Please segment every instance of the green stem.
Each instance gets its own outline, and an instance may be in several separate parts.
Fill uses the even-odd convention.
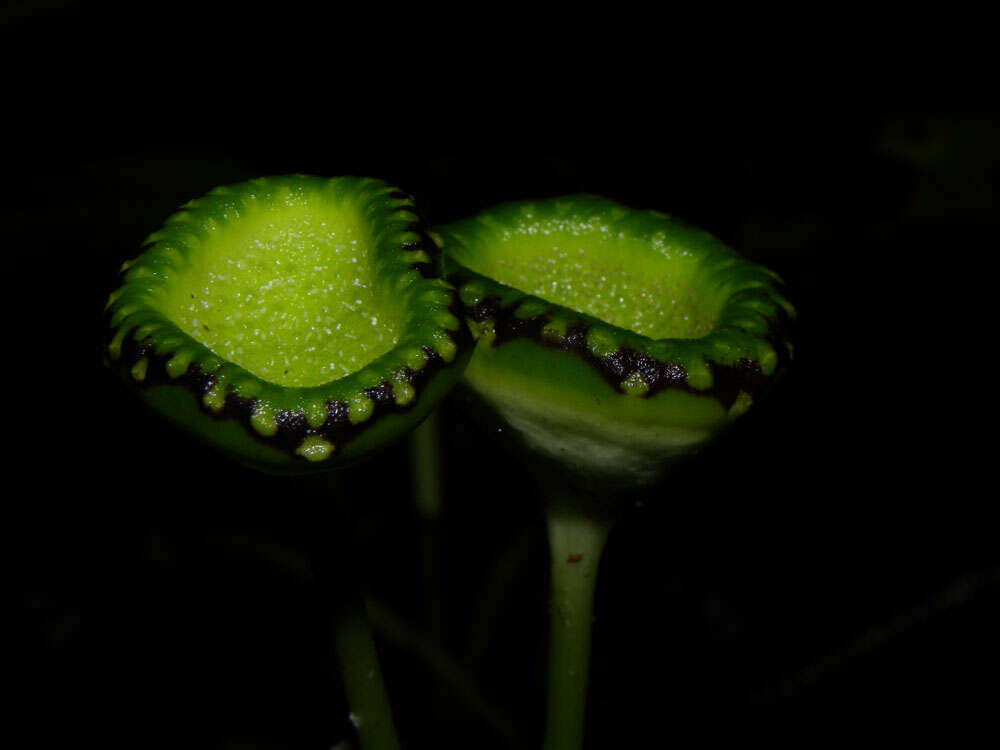
[[[419,523],[420,564],[426,628],[435,637],[441,637],[441,564],[440,517],[442,505],[440,435],[437,411],[431,413],[414,432],[411,438],[411,459],[415,501],[420,518]]]
[[[414,486],[414,494],[418,509],[422,518],[432,520],[437,519],[441,511],[441,472],[440,443],[437,411],[430,414],[414,431],[411,438],[411,458]]]
[[[367,561],[357,539],[357,522],[344,485],[344,477],[340,471],[325,476],[333,495],[332,527],[318,541],[319,555],[316,561],[318,578],[332,600],[332,639],[350,711],[350,718],[356,729],[362,750],[396,750],[400,748],[367,614],[359,572],[365,570]]]
[[[414,499],[419,518],[417,531],[419,544],[421,588],[424,613],[424,626],[428,634],[437,641],[443,640],[441,539],[442,483],[442,464],[439,413],[434,410],[414,431],[410,440]],[[424,695],[428,712],[435,712],[442,697],[442,682],[434,677]]]
[[[551,559],[551,601],[549,675],[546,732],[544,746],[545,750],[579,750],[583,742],[594,595],[600,558],[611,524],[584,516],[551,509],[548,513],[548,531]]]
[[[339,608],[334,616],[333,631],[334,644],[351,713],[350,718],[357,730],[361,747],[365,750],[396,750],[401,746],[398,741],[370,627],[359,597],[346,606]]]

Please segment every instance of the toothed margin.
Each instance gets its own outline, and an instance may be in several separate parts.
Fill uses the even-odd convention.
[[[354,437],[378,422],[382,415],[412,410],[429,381],[471,345],[471,336],[460,323],[461,309],[451,285],[434,277],[440,254],[426,231],[410,197],[378,179],[346,177],[328,179],[299,175],[264,179],[214,189],[204,197],[188,203],[145,241],[143,254],[122,265],[123,284],[110,295],[106,307],[111,334],[107,347],[108,361],[138,388],[168,384],[190,391],[204,413],[217,419],[238,420],[252,437],[284,450],[292,461],[321,461],[339,453]],[[322,191],[350,195],[360,203],[359,210],[376,229],[374,254],[392,259],[377,271],[386,278],[395,278],[394,292],[409,295],[410,322],[396,347],[349,376],[313,387],[284,387],[267,381],[218,356],[177,327],[150,303],[151,292],[167,284],[166,276],[193,251],[191,240],[211,231],[220,221],[235,222],[255,202],[299,200]]]
[[[436,229],[431,235],[444,250],[448,278],[458,290],[467,326],[480,345],[497,346],[519,338],[575,354],[625,397],[649,398],[666,389],[678,389],[715,398],[735,416],[747,410],[751,401],[792,359],[791,337],[795,311],[780,291],[784,284],[776,273],[745,260],[715,238],[656,211],[639,212],[595,196],[575,196],[546,201],[506,204],[469,219]],[[609,224],[627,219],[640,223],[645,235],[678,252],[698,257],[701,279],[726,292],[723,305],[710,333],[700,338],[653,339],[525,293],[467,269],[458,259],[474,253],[478,243],[488,243],[491,235],[513,231],[505,224],[504,217],[563,219],[580,205],[586,216],[603,216]],[[670,231],[679,229],[697,241],[692,248],[671,242]]]

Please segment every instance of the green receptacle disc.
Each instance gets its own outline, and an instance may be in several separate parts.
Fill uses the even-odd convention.
[[[466,363],[468,334],[461,327],[453,288],[437,277],[436,247],[428,240],[410,198],[383,182],[369,178],[292,176],[261,179],[217,189],[183,207],[147,240],[143,254],[123,266],[123,285],[112,294],[108,304],[111,332],[107,355],[142,397],[165,417],[247,463],[267,470],[292,472],[331,467],[355,461],[411,428],[432,408]]]
[[[794,310],[781,293],[778,275],[743,259],[713,236],[659,212],[634,210],[594,195],[506,204],[436,230],[435,237],[445,252],[448,277],[458,289],[468,327],[478,342],[465,381],[532,449],[571,467],[575,473],[646,482],[672,458],[690,453],[731,420],[745,412],[790,358],[789,329]]]

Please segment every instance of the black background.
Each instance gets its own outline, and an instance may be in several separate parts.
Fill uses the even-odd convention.
[[[991,266],[1000,228],[995,197],[1000,167],[993,39],[985,21],[951,12],[778,13],[672,9],[657,16],[620,4],[548,14],[508,5],[345,8],[146,3],[9,3],[0,13],[5,85],[4,203],[0,213],[8,276],[10,454],[2,546],[15,582],[6,589],[17,715],[26,719],[38,746],[87,738],[122,747],[329,748],[350,733],[317,589],[302,572],[303,555],[334,517],[322,487],[252,474],[165,428],[130,399],[101,365],[102,305],[120,265],[177,205],[219,184],[287,172],[377,175],[411,192],[432,224],[457,219],[501,201],[589,191],[685,217],[784,275],[800,314],[795,367],[779,392],[657,491],[658,499],[615,530],[603,563],[597,605],[588,736],[591,747],[668,747],[691,735],[706,747],[834,745],[874,735],[899,744],[969,734],[995,717],[1000,685],[1000,568],[995,511],[996,290]],[[440,648],[423,583],[419,520],[409,500],[406,447],[394,447],[378,472],[358,468],[345,480],[367,509],[361,530],[383,664],[401,732],[411,747],[505,747],[503,726],[537,746],[544,692],[546,551],[534,492],[519,468],[449,401],[441,412],[446,429],[446,503],[439,526],[423,529],[441,540]]]

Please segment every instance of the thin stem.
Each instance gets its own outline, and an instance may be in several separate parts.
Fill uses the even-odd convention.
[[[873,626],[845,644],[799,670],[794,674],[752,694],[749,701],[753,711],[796,697],[830,675],[866,656],[903,634],[941,614],[965,604],[986,588],[1000,584],[1000,566],[966,573],[952,580],[947,586],[921,602],[886,621]]]
[[[548,531],[551,559],[551,601],[549,675],[545,750],[579,750],[583,743],[594,595],[600,558],[611,524],[582,515],[550,510],[548,514]]]
[[[415,501],[420,518],[419,524],[420,562],[426,629],[436,637],[441,638],[441,562],[440,517],[442,506],[441,457],[438,412],[431,413],[414,432],[411,438],[411,459]]]
[[[396,735],[388,700],[369,623],[359,600],[354,600],[348,606],[340,607],[334,615],[333,640],[350,708],[350,718],[356,729],[363,750],[398,750],[400,745]]]
[[[477,678],[481,676],[484,661],[497,625],[501,621],[504,608],[509,606],[512,588],[521,580],[524,569],[542,542],[540,529],[532,524],[521,529],[515,538],[500,555],[493,559],[484,583],[480,588],[478,599],[467,620],[468,624],[463,660],[467,668]]]
[[[439,418],[438,412],[434,411],[413,432],[410,441],[414,499],[419,518],[418,534],[420,563],[421,590],[423,603],[425,629],[437,641],[443,640],[441,534],[442,490],[442,463]],[[442,685],[439,679],[433,678],[424,696],[429,711],[434,712],[441,697]]]
[[[438,421],[438,414],[435,410],[414,431],[411,438],[411,458],[414,486],[414,495],[420,515],[426,519],[435,519],[440,515],[442,502],[440,443]]]
[[[356,729],[362,750],[396,750],[400,748],[371,630],[364,603],[363,584],[357,573],[366,568],[366,561],[357,541],[357,525],[345,491],[344,478],[338,472],[327,477],[333,496],[332,527],[317,538],[318,552],[316,572],[319,584],[330,596],[332,611],[332,639],[350,711],[349,717]]]
[[[484,697],[478,684],[442,645],[392,611],[382,602],[368,596],[366,610],[375,631],[383,640],[424,663],[431,675],[448,686],[451,698],[462,703],[488,725],[498,738],[503,738],[509,747],[519,748],[524,746],[512,717],[499,710]],[[455,716],[454,705],[449,710],[449,716]]]

